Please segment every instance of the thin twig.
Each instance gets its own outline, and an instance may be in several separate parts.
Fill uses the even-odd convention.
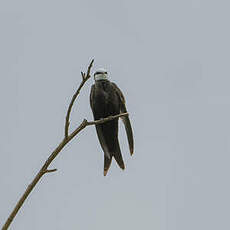
[[[51,173],[57,171],[57,169],[47,169],[42,173]]]
[[[87,124],[86,126],[94,125],[98,125],[99,124],[104,123],[111,120],[124,116],[128,116],[128,115],[127,111],[126,113],[122,113],[117,115],[106,117],[106,118],[94,121],[93,121],[88,122],[87,120]]]
[[[82,72],[81,73],[82,77],[82,81],[80,85],[77,90],[73,96],[68,108],[66,116],[65,129],[65,138],[69,137],[68,136],[69,125],[70,123],[69,121],[70,115],[72,108],[73,105],[76,99],[79,94],[81,89],[85,83],[90,77],[90,73],[94,60],[95,59],[93,59],[88,67],[87,72],[87,74],[86,74]]]
[[[68,142],[82,130],[86,127],[88,126],[101,124],[117,118],[124,116],[128,116],[128,113],[123,113],[116,115],[107,117],[107,118],[102,119],[94,121],[92,121],[88,122],[85,118],[82,122],[78,127],[78,128],[73,131],[68,137],[68,139],[67,137]]]

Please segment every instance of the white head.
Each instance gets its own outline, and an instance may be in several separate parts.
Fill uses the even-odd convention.
[[[108,76],[107,72],[104,68],[101,68],[97,70],[94,74],[94,79],[95,81],[102,80],[108,80],[108,79],[107,75]]]

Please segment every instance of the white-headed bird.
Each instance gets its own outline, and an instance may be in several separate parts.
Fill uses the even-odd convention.
[[[115,83],[109,81],[107,71],[104,69],[98,69],[94,74],[95,84],[92,85],[90,95],[90,104],[95,120],[98,120],[114,115],[127,112],[124,97],[120,89],[116,85]],[[109,121],[101,124],[96,125],[96,129],[99,141],[104,153],[104,176],[106,176],[112,161],[113,156],[121,169],[125,169],[125,167],[122,156],[119,144],[118,135],[118,118]],[[134,150],[134,146],[133,135],[131,124],[128,116],[124,116],[122,119],[124,123],[129,145],[130,153],[132,155]]]

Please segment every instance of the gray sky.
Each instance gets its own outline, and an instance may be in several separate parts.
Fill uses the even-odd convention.
[[[0,134],[1,139],[0,182],[1,191],[0,202],[0,225],[4,222],[17,201],[50,153],[62,139],[65,115],[71,97],[81,80],[80,71],[85,71],[91,59],[95,58],[94,70],[99,67],[104,67],[108,70],[110,78],[121,88],[126,98],[135,137],[135,154],[130,158],[124,129],[121,124],[119,138],[126,166],[125,172],[120,170],[114,162],[107,176],[103,177],[103,154],[96,136],[95,127],[88,127],[64,149],[51,167],[59,170],[55,173],[46,175],[36,187],[15,219],[10,229],[14,230],[67,229],[112,229],[203,230],[230,229],[229,214],[230,202],[229,198],[230,188],[229,178],[230,124],[229,56],[230,52],[229,11],[229,1],[195,0],[133,1],[129,0],[73,1],[42,0],[38,1],[24,0],[1,0],[0,5],[0,101],[1,105]],[[92,114],[89,105],[89,94],[93,79],[91,79],[84,88],[71,116],[71,128],[75,127],[85,118],[92,121]]]

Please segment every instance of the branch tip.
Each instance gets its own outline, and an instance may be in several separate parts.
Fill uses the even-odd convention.
[[[90,78],[90,71],[94,62],[94,59],[91,60],[93,61],[91,61],[89,66],[88,67],[87,73],[86,77],[89,78]]]
[[[81,72],[82,79],[84,80],[85,78],[85,73]]]
[[[57,171],[57,169],[47,169],[43,172],[46,173],[51,173]]]
[[[93,58],[91,62],[90,65],[91,66],[92,66],[94,62],[94,59]]]

